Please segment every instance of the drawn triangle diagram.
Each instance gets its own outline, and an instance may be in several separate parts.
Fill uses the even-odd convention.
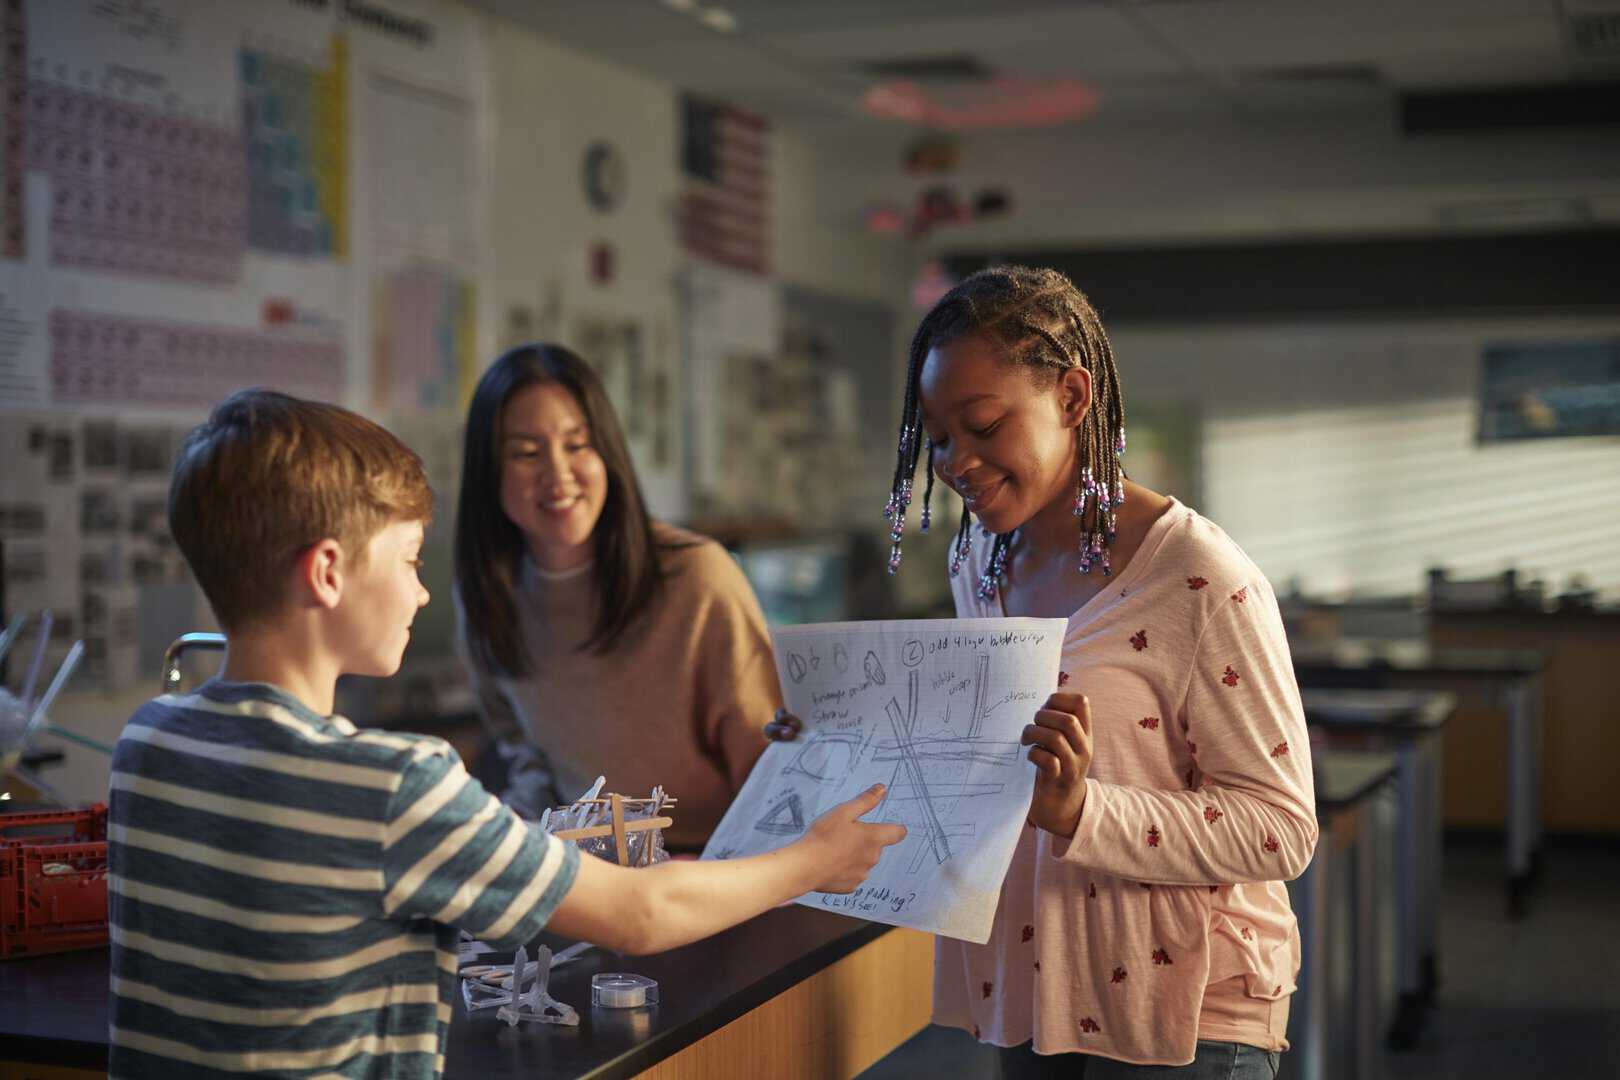
[[[809,740],[781,772],[807,776],[822,784],[835,784],[845,778],[859,751],[860,741],[855,735],[841,734],[824,735],[818,734]]]
[[[794,792],[778,803],[753,826],[756,830],[772,835],[788,836],[802,833],[805,828],[805,818],[800,794]]]

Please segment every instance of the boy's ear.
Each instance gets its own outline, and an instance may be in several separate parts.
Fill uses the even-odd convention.
[[[307,599],[316,606],[332,609],[336,607],[341,597],[345,568],[343,547],[334,538],[325,538],[310,546],[299,557],[296,567],[297,579],[306,592]]]
[[[1062,372],[1056,389],[1067,427],[1079,427],[1092,404],[1092,383],[1090,373],[1083,367],[1077,366]]]

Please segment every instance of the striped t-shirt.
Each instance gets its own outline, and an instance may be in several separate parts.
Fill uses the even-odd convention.
[[[427,1077],[440,1075],[455,983],[457,926],[499,948],[515,948],[538,933],[574,880],[578,849],[530,829],[468,775],[448,743],[432,737],[358,730],[343,717],[320,717],[274,686],[213,681],[187,696],[162,696],[137,709],[118,741],[112,764],[109,827],[112,994],[110,1074],[180,1078],[229,1072],[284,1076]]]

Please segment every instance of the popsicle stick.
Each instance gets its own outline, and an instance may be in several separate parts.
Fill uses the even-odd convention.
[[[633,808],[656,801],[646,797],[620,797],[624,805]],[[594,804],[605,804],[610,803],[612,797],[603,797],[599,798],[584,798],[577,800],[571,805]],[[675,805],[678,800],[674,798],[664,798],[661,804],[667,806]]]
[[[554,831],[550,835],[563,840],[578,840],[613,835],[615,830],[612,824],[601,825]],[[671,827],[674,819],[667,817],[628,820],[622,823],[625,834],[654,829]]]
[[[624,801],[622,796],[615,794],[611,796],[612,830],[615,842],[617,861],[621,866],[629,866],[629,858],[624,815]]]

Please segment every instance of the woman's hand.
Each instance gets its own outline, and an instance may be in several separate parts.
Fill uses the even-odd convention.
[[[802,730],[802,723],[797,716],[785,708],[778,708],[775,714],[774,720],[765,726],[764,733],[768,740],[782,742],[794,741]]]
[[[1080,820],[1086,796],[1085,780],[1092,757],[1091,717],[1087,699],[1078,693],[1053,693],[1035,715],[1035,722],[1025,727],[1020,742],[1031,747],[1027,755],[1038,771],[1028,819],[1039,828],[1063,838],[1072,837]]]

